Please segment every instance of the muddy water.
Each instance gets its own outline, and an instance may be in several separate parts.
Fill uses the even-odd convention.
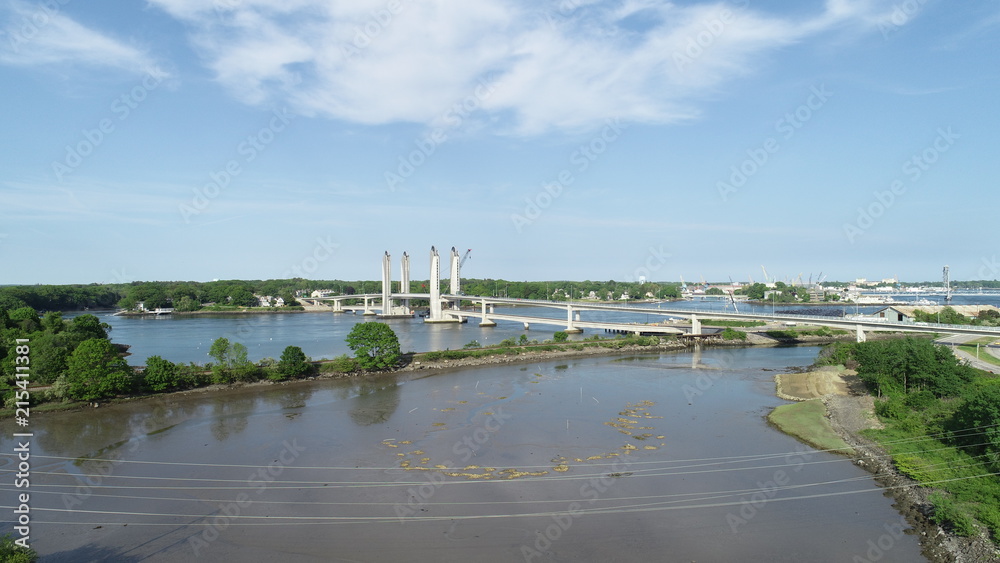
[[[794,561],[920,561],[916,538],[902,533],[898,514],[868,475],[843,458],[811,450],[767,426],[763,416],[782,401],[773,396],[772,370],[811,363],[816,348],[722,350],[646,357],[588,358],[568,362],[472,369],[421,378],[384,377],[361,382],[317,382],[178,396],[80,412],[34,416],[32,447],[32,543],[47,561],[268,561],[470,561]],[[11,421],[2,422],[3,452],[13,452]],[[13,504],[13,486],[4,485],[4,506]],[[10,455],[4,457],[5,482],[12,483]]]

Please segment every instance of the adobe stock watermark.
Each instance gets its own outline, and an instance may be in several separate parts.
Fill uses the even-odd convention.
[[[471,94],[455,102],[440,115],[438,121],[443,122],[443,126],[436,127],[423,136],[414,139],[415,148],[407,154],[398,156],[395,170],[386,170],[383,176],[390,191],[394,192],[422,166],[435,153],[439,146],[448,140],[448,132],[461,127],[465,120],[482,107],[483,103],[490,97],[495,90],[496,86],[492,76],[481,78]]]
[[[877,539],[867,539],[867,551],[862,555],[855,554],[852,558],[852,563],[874,563],[882,560],[888,552],[894,548],[897,544],[905,535],[905,530],[909,528],[909,525],[904,517],[901,515],[898,522],[884,524],[882,528],[885,531]]]
[[[488,416],[482,425],[453,444],[451,452],[461,460],[457,463],[452,460],[447,461],[442,464],[452,470],[459,465],[465,466],[472,457],[490,441],[492,437],[513,415],[504,413],[502,407],[498,407],[494,413]],[[405,524],[407,518],[419,512],[431,499],[446,481],[445,476],[437,471],[426,472],[427,482],[422,484],[418,487],[412,487],[407,490],[408,498],[407,503],[395,503],[394,512],[399,520],[400,524]]]
[[[715,43],[725,32],[728,25],[734,23],[737,19],[739,12],[724,6],[714,15],[701,21],[700,25],[702,29],[693,35],[688,37],[684,48],[675,50],[672,57],[675,66],[678,71],[683,71],[712,47]],[[742,0],[732,3],[734,8],[738,9],[745,8],[749,5],[749,0]]]
[[[81,134],[81,139],[73,144],[65,145],[65,154],[62,160],[52,160],[51,168],[58,181],[63,181],[64,177],[74,171],[106,141],[109,136],[115,132],[117,124],[125,120],[148,98],[149,94],[161,84],[166,74],[157,67],[147,71],[143,79],[129,90],[113,100],[109,109],[111,116],[105,117],[98,121],[94,128],[82,129]]]
[[[902,180],[897,178],[891,182],[888,190],[877,190],[873,192],[874,201],[864,207],[857,207],[858,214],[854,222],[843,224],[844,233],[850,243],[854,244],[858,237],[866,233],[887,210],[891,208],[900,196],[906,192],[907,184]],[[914,154],[902,164],[901,173],[908,179],[910,184],[915,183],[940,159],[941,155],[949,151],[960,136],[952,131],[951,126],[944,128],[937,128],[937,135],[930,145],[918,153]]]
[[[660,270],[672,256],[670,253],[665,252],[662,244],[658,248],[651,246],[648,249],[648,255],[643,266],[638,267],[630,274],[625,276],[625,281],[629,282],[633,282],[641,280],[651,281],[652,274]]]
[[[208,207],[210,203],[226,190],[232,181],[242,173],[244,166],[254,161],[277,138],[278,134],[284,131],[294,117],[285,107],[280,110],[274,110],[266,126],[261,128],[253,134],[248,136],[238,144],[235,150],[243,159],[230,159],[220,170],[209,172],[210,182],[199,188],[192,189],[194,194],[190,202],[180,204],[178,208],[181,216],[187,224],[191,223],[191,218],[199,215]]]
[[[525,205],[522,213],[511,214],[510,218],[518,234],[522,233],[525,227],[532,224],[542,215],[543,211],[549,208],[575,180],[574,169],[578,175],[585,172],[601,155],[605,153],[614,142],[618,140],[627,126],[621,123],[618,117],[611,119],[607,119],[602,130],[587,143],[579,146],[569,157],[569,161],[572,166],[565,168],[558,173],[555,180],[546,184],[532,197],[524,197]]]
[[[206,515],[202,521],[204,528],[201,533],[194,535],[188,539],[188,544],[196,557],[200,557],[207,548],[254,503],[255,498],[243,490],[236,496],[232,502],[220,503],[217,510],[212,514]],[[282,443],[282,448],[275,461],[258,468],[250,474],[246,480],[248,490],[252,490],[258,497],[265,492],[268,487],[307,449],[297,444],[296,439],[286,440]]]
[[[984,256],[981,260],[982,264],[983,264],[978,271],[978,279],[983,280],[989,279],[991,276],[995,281],[1000,273],[1000,262],[997,257],[995,254],[988,258]],[[3,235],[0,235],[0,243],[2,243]]]
[[[726,521],[733,533],[738,533],[740,529],[753,519],[766,504],[777,495],[778,491],[787,486],[791,481],[790,475],[783,469],[776,469],[771,479],[765,482],[757,481],[757,491],[747,497],[740,497],[740,509],[736,512],[731,512],[726,515]],[[793,473],[800,472],[806,461],[812,457],[813,453],[800,445],[795,452],[786,454],[784,460],[785,464],[791,467]]]
[[[711,369],[707,371],[701,371],[694,379],[693,384],[683,384],[682,390],[689,405],[693,403],[694,399],[704,394],[711,389],[722,376],[724,370],[733,366],[736,361],[736,353],[732,350],[726,349],[721,352],[722,356],[717,369]]]
[[[584,503],[591,505],[599,500],[632,466],[631,459],[619,457],[612,464],[611,473],[592,478],[582,484],[579,490],[581,501],[571,501],[565,511],[552,514],[550,518],[553,521],[542,530],[535,530],[535,541],[531,544],[522,544],[520,551],[526,563],[545,556],[556,542],[571,528],[576,519],[585,514]]]
[[[401,13],[412,0],[389,0],[383,7],[370,12],[363,25],[355,25],[351,42],[342,47],[341,52],[346,60],[360,55],[362,51],[371,45],[372,41],[391,25],[397,15]]]
[[[768,163],[771,157],[781,149],[781,145],[776,137],[768,137],[758,146],[746,150],[747,158],[739,164],[731,167],[728,181],[719,181],[716,185],[718,193],[724,202],[728,201],[729,196],[738,192],[756,174]],[[780,134],[785,141],[792,139],[797,132],[820,111],[834,94],[826,89],[826,85],[810,86],[810,92],[805,101],[794,110],[787,113],[776,121],[774,127],[775,131]]]
[[[316,272],[321,264],[327,261],[333,257],[335,252],[340,248],[341,244],[333,241],[331,235],[324,237],[316,237],[316,244],[311,253],[302,258],[297,264],[293,265],[283,273],[282,279],[298,278],[304,278]]]
[[[23,15],[19,24],[6,31],[0,31],[0,34],[5,34],[9,36],[8,45],[13,53],[20,54],[21,45],[27,44],[38,36],[52,21],[60,13],[60,7],[69,4],[71,0],[47,0],[36,4],[36,9],[29,14]]]
[[[879,21],[878,28],[882,35],[884,40],[888,40],[890,35],[898,31],[912,20],[923,8],[927,4],[929,0],[906,0],[893,6],[893,10],[889,17]]]
[[[584,0],[561,0],[555,10],[544,10],[541,15],[553,29],[557,28],[560,20],[565,20],[572,16],[574,12],[584,4]]]

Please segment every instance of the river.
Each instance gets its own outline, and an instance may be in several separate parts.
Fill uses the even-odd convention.
[[[324,380],[216,391],[197,391],[72,412],[32,416],[30,499],[32,544],[47,561],[450,561],[919,561],[917,541],[870,475],[843,457],[813,450],[768,426],[764,417],[775,406],[786,403],[774,396],[774,371],[812,363],[817,347],[736,349],[584,358],[534,364],[481,367],[431,375],[401,374],[354,380]],[[13,506],[13,421],[0,421],[4,505]],[[340,323],[334,316],[317,314],[262,317],[270,328],[292,318],[307,322]],[[149,321],[166,327],[190,321]]]

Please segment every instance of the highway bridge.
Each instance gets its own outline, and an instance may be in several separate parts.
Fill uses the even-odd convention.
[[[833,317],[829,316],[776,313],[744,313],[614,304],[537,300],[481,296],[441,294],[441,322],[462,322],[470,318],[479,318],[481,326],[494,326],[497,320],[521,322],[527,327],[533,324],[560,326],[567,332],[576,333],[588,328],[640,334],[680,334],[703,335],[701,324],[706,319],[773,322],[800,325],[822,326],[856,331],[857,341],[865,341],[865,331],[884,331],[1000,337],[1000,327],[990,327],[928,323],[896,322],[885,319],[860,316]],[[317,301],[333,301],[333,310],[346,312],[361,310],[370,315],[384,310],[381,301],[383,294],[348,295],[313,299]],[[583,320],[586,311],[604,311],[661,317],[665,321],[659,323],[619,322],[590,320]],[[566,319],[496,312],[496,306],[536,307],[566,310]],[[392,293],[389,300],[430,300],[430,294],[419,293]],[[365,306],[346,306],[341,303],[349,299],[364,300]],[[460,309],[456,306],[462,302],[470,302],[479,310]],[[671,320],[687,320],[690,324],[667,323]]]
[[[985,327],[928,323],[892,322],[887,319],[861,316],[839,317],[779,314],[772,310],[772,314],[727,312],[645,307],[618,304],[538,300],[462,295],[460,289],[460,271],[471,250],[462,255],[452,246],[450,256],[450,294],[441,294],[441,258],[433,245],[430,252],[429,293],[410,293],[410,256],[404,252],[402,258],[400,288],[408,291],[392,292],[391,256],[387,250],[382,258],[382,285],[380,293],[312,298],[315,302],[330,301],[334,312],[356,312],[360,310],[366,315],[379,315],[385,318],[413,317],[409,304],[413,300],[427,300],[430,305],[426,323],[463,322],[477,316],[482,327],[496,326],[495,320],[522,322],[526,328],[533,324],[564,326],[563,330],[570,333],[578,333],[587,328],[642,334],[685,334],[691,336],[703,335],[702,320],[711,319],[775,322],[818,326],[854,330],[859,343],[865,340],[865,331],[884,331],[1000,337],[1000,327]],[[663,317],[663,323],[614,322],[582,319],[582,314],[588,311],[605,311]],[[566,311],[565,321],[554,318],[495,312],[498,305],[503,306],[554,308]],[[478,310],[461,310],[461,302],[471,302]],[[363,300],[363,307],[343,304],[347,300]]]

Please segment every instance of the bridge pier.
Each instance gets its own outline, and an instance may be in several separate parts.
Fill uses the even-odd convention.
[[[697,315],[693,314],[691,316],[691,321],[692,325],[691,330],[691,335],[702,335],[702,329],[701,322],[697,319]]]
[[[377,314],[371,310],[370,298],[366,297],[364,298],[365,302],[363,316],[374,316]]]
[[[333,305],[332,312],[337,313],[342,313],[346,311],[343,308],[343,300],[339,299],[333,299]]]
[[[858,324],[856,327],[856,342],[866,342],[866,336],[863,329],[862,325]]]
[[[567,328],[563,331],[569,334],[578,334],[583,332],[583,330],[574,326],[574,318],[572,305],[567,305]],[[579,320],[578,315],[576,320]]]
[[[530,326],[528,322],[523,322],[524,330],[529,330],[530,328]]]
[[[487,317],[487,304],[485,298],[482,301],[482,319],[479,325],[481,327],[495,327],[496,323]]]

